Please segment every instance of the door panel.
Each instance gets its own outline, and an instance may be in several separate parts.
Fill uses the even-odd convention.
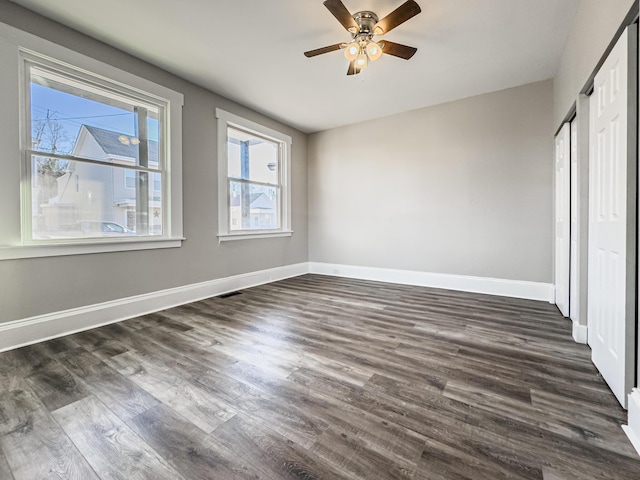
[[[622,405],[626,407],[626,395],[632,387],[634,366],[633,340],[635,335],[635,203],[636,182],[635,149],[630,146],[636,139],[629,139],[629,119],[635,118],[630,109],[634,109],[632,99],[629,95],[629,88],[635,85],[634,76],[630,77],[629,72],[635,69],[635,60],[630,65],[630,45],[636,41],[635,27],[630,27],[621,37],[595,78],[590,108],[590,188],[588,294],[588,342],[592,349],[592,359]]]
[[[564,317],[569,316],[569,284],[570,252],[570,166],[569,162],[570,154],[570,123],[565,123],[555,139],[555,178],[556,182],[555,199],[556,220],[555,225],[555,292],[556,304]]]
[[[579,219],[578,201],[579,197],[578,180],[578,155],[577,122],[574,118],[570,125],[570,199],[570,269],[569,274],[570,278],[569,283],[569,315],[573,322],[579,323],[580,316],[579,307],[580,298],[579,295],[579,258],[578,245]]]

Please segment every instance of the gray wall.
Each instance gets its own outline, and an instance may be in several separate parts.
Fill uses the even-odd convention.
[[[187,239],[179,249],[171,249],[0,261],[0,323],[33,316],[248,272],[307,261],[308,255],[306,134],[265,117],[121,52],[4,0],[0,0],[0,21],[34,34],[175,90],[184,94],[185,104],[183,112],[183,156],[184,232]],[[217,243],[217,150],[215,112],[216,106],[283,132],[293,138],[292,167],[292,222],[295,234],[290,238],[257,239]]]
[[[553,163],[552,82],[545,81],[314,134],[309,137],[309,201],[310,257],[311,261],[552,283],[552,167]]]
[[[554,81],[554,125],[558,127],[578,97],[579,92],[584,86],[635,0],[618,0],[612,1],[590,0],[582,0],[577,11],[573,24],[566,27],[571,29]]]

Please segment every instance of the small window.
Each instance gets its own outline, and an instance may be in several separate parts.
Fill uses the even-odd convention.
[[[290,235],[290,163],[291,137],[218,109],[217,114],[219,125],[219,196],[219,236],[221,240],[270,236]]]

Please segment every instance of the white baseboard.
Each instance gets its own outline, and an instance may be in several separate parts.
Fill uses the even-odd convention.
[[[386,282],[462,291],[527,299],[545,301],[553,303],[554,299],[554,289],[553,284],[468,276],[413,271],[368,267],[310,262],[309,267],[310,273]]]
[[[638,388],[634,388],[628,398],[628,425],[622,426],[623,429],[632,444],[640,456],[640,391]]]
[[[572,320],[572,336],[575,342],[582,344],[587,344],[588,338],[587,333],[588,335],[588,327],[584,325],[580,325],[576,320]]]
[[[290,265],[218,279],[126,298],[18,320],[0,324],[0,352],[78,332],[191,302],[230,292],[301,275],[308,273],[308,263],[303,263]]]

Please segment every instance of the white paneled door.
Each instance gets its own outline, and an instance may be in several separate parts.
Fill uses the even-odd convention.
[[[630,108],[629,83],[630,42],[636,41],[635,25],[624,32],[596,76],[594,82],[594,90],[590,100],[589,207],[588,286],[588,343],[592,350],[592,360],[621,404],[626,407],[626,398],[633,385],[635,327],[635,207],[632,201],[636,194],[635,160],[630,153],[628,114]]]
[[[570,277],[569,284],[569,316],[571,320],[577,323],[579,322],[579,267],[578,244],[578,230],[579,226],[578,217],[579,213],[578,208],[578,184],[578,172],[577,121],[575,118],[570,125],[570,221],[570,266],[569,273]]]
[[[558,134],[555,141],[555,180],[556,184],[555,195],[555,287],[555,296],[556,304],[560,311],[565,317],[569,317],[569,290],[570,244],[570,123],[565,123]]]

